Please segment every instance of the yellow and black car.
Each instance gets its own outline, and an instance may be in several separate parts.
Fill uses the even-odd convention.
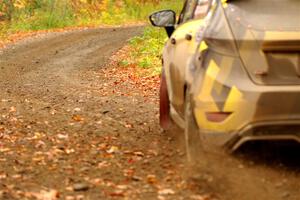
[[[179,125],[185,129],[185,133],[188,151],[191,155],[197,147],[223,146],[233,151],[240,147],[245,142],[256,140],[292,140],[300,142],[300,0],[229,0],[225,1],[217,0],[191,0],[195,7],[193,12],[201,11],[201,23],[193,27],[195,31],[189,38],[187,28],[175,28],[165,48],[163,56],[164,62],[163,68],[166,81],[168,98],[171,118]],[[188,49],[181,49],[181,41],[189,39],[195,44],[189,45]],[[153,25],[158,20],[159,14],[152,16]],[[189,54],[188,58],[182,58],[188,51],[195,51]],[[166,13],[171,11],[161,11]]]

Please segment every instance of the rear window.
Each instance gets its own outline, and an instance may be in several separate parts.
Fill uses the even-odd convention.
[[[231,12],[235,12],[237,19],[235,20],[240,20],[243,24],[250,28],[251,27],[255,29],[265,30],[288,31],[300,31],[300,0],[233,0],[229,2]]]

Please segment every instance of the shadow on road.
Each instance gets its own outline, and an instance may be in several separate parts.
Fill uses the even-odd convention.
[[[281,142],[261,141],[260,142],[256,141],[257,142],[250,142],[242,146],[234,155],[247,161],[256,163],[258,165],[262,165],[273,168],[278,169],[282,169],[300,173],[300,161],[299,156],[300,148],[300,144],[296,142],[292,141]]]

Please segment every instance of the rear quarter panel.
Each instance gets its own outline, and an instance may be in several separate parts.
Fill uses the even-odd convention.
[[[195,40],[196,36],[196,32],[199,28],[203,20],[194,20],[185,23],[177,27],[171,38],[167,43],[164,49],[163,56],[164,64],[164,68],[167,81],[169,96],[171,104],[175,109],[178,113],[183,114],[184,97],[185,77],[185,72],[190,60],[192,56],[195,52],[197,47],[197,43]],[[187,40],[186,37],[187,34],[191,34],[192,38],[191,40]],[[172,44],[171,39],[176,40],[176,44]]]

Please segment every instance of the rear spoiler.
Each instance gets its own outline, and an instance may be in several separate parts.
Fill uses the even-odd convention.
[[[264,40],[262,46],[262,50],[265,52],[299,52],[300,54],[300,32],[266,32]]]
[[[291,40],[287,41],[281,40],[283,41],[267,41],[263,42],[262,49],[265,52],[299,52],[300,54],[300,40]]]

